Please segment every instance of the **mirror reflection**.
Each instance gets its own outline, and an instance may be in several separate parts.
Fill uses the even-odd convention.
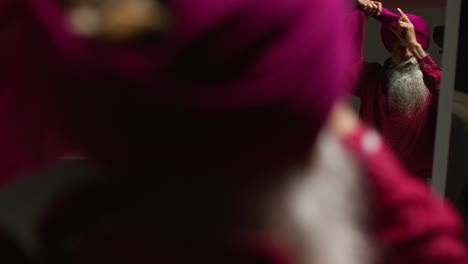
[[[16,173],[27,163],[27,171],[37,173],[46,167],[43,157],[54,160],[61,159],[62,164],[31,180],[22,172],[0,195],[0,227],[0,254],[4,249],[21,260],[13,263],[134,263],[137,258],[148,258],[157,263],[335,264],[416,263],[463,263],[466,259],[461,236],[462,228],[451,208],[440,206],[440,197],[432,193],[423,180],[431,179],[436,116],[440,89],[443,21],[444,8],[361,0],[356,1],[355,38],[359,48],[352,66],[348,68],[353,45],[345,46],[347,24],[341,22],[345,15],[341,0],[314,1],[266,0],[170,0],[27,0],[28,5],[16,5],[4,39],[11,51],[1,53],[13,67],[12,74],[0,76],[0,91],[21,91],[18,101],[5,100],[0,116],[10,122],[10,111],[28,119],[6,132],[17,140],[0,141],[17,164],[0,165],[0,176]],[[357,98],[355,103],[361,119],[343,99],[343,88],[348,81],[348,72],[352,75],[349,91]],[[41,111],[17,111],[32,105]],[[23,30],[20,35],[13,34],[16,25]],[[48,104],[48,91],[53,91],[51,102],[58,104]],[[37,106],[34,95],[44,100]],[[40,51],[28,49],[32,44]]]
[[[441,67],[442,51],[441,30],[444,22],[445,8],[441,3],[414,1],[405,2],[391,1],[382,3],[365,0],[357,0],[358,5],[366,16],[366,23],[365,42],[363,50],[363,60],[354,66],[358,80],[356,85],[351,92],[354,96],[353,103],[362,120],[376,127],[394,151],[397,156],[411,173],[420,178],[429,181],[432,175],[433,157],[437,111],[442,72]]]

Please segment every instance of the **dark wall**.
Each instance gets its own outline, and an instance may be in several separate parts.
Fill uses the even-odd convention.
[[[467,93],[468,93],[468,81],[467,70],[468,54],[467,50],[468,40],[468,31],[467,33],[468,25],[467,27],[468,21],[468,1],[462,1],[462,6],[460,22],[459,40],[458,47],[457,70],[456,69],[455,89]]]

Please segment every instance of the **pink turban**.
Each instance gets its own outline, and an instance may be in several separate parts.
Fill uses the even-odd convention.
[[[157,42],[114,45],[79,37],[70,31],[63,9],[57,0],[10,1],[10,7],[2,7],[7,16],[1,16],[2,20],[10,20],[0,26],[0,85],[3,99],[0,110],[0,147],[0,180],[24,172],[24,168],[32,169],[73,147],[81,150],[101,167],[113,168],[119,173],[143,176],[154,170],[188,169],[192,172],[199,166],[226,168],[226,166],[245,167],[249,162],[271,164],[273,160],[293,160],[310,149],[333,104],[342,94],[351,48],[341,43],[349,43],[344,26],[345,7],[342,0],[315,1],[307,0],[196,0],[174,0],[169,2],[177,21],[170,32]]]
[[[380,16],[375,18],[381,22],[382,22],[381,31],[381,39],[386,49],[391,53],[392,53],[395,44],[398,39],[396,35],[392,32],[390,28],[396,28],[398,24],[397,21],[401,17],[399,14],[395,14],[384,8],[383,8]],[[414,26],[418,43],[421,44],[424,50],[427,50],[429,46],[431,37],[430,28],[425,20],[415,15],[411,14],[406,14]]]

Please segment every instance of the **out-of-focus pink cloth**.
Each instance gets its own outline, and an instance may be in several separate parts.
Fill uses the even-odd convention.
[[[58,114],[63,109],[57,109],[51,98],[51,94],[49,90],[41,88],[39,84],[44,79],[54,79],[53,75],[48,76],[33,67],[27,59],[30,52],[42,56],[32,43],[26,47],[25,46],[29,39],[22,27],[25,23],[21,18],[21,14],[24,13],[24,1],[0,1],[0,123],[0,186],[20,175],[33,173],[44,167],[54,164],[62,157],[73,152],[74,147],[69,139],[64,138],[63,131]]]
[[[381,30],[381,39],[385,47],[390,53],[393,51],[394,45],[398,39],[396,35],[391,31],[391,28],[395,29],[398,25],[398,21],[401,16],[402,15],[393,13],[386,8],[382,8],[382,11],[380,15],[375,18],[382,23]],[[427,50],[429,46],[431,38],[431,31],[426,21],[420,17],[413,14],[406,14],[414,26],[418,43],[422,46],[424,50]]]
[[[366,16],[359,8],[354,8],[346,17],[346,26],[347,24],[351,39],[351,44],[352,50],[351,48],[352,62],[354,63],[358,62],[364,59],[364,52],[365,34],[366,20]]]
[[[463,229],[463,223],[450,205],[431,193],[430,189],[425,184],[408,173],[400,164],[386,143],[381,144],[375,139],[375,132],[362,125],[357,131],[345,139],[344,143],[355,157],[359,160],[366,174],[372,199],[372,222],[376,237],[383,250],[381,257],[384,264],[431,264],[468,263],[467,247],[462,239]]]
[[[172,176],[169,172],[179,175],[202,168],[250,167],[294,160],[309,150],[334,101],[341,96],[352,45],[341,45],[348,42],[342,1],[278,0],[231,0],[227,1],[207,0],[179,0],[169,1],[172,11],[177,19],[171,31],[155,43],[111,45],[94,40],[80,38],[71,31],[59,2],[55,0],[18,0],[2,7],[3,21],[0,27],[0,96],[2,103],[0,114],[0,160],[0,183],[41,166],[68,151],[79,149],[100,167],[110,170],[113,177],[121,175],[158,180]],[[159,176],[148,171],[161,171]],[[182,159],[185,166],[179,166]]]

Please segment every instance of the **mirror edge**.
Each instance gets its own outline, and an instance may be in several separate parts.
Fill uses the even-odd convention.
[[[445,196],[446,190],[448,156],[450,137],[452,105],[455,83],[459,33],[461,10],[461,0],[447,0],[445,23],[446,27],[444,39],[444,54],[442,58],[442,66],[443,72],[439,97],[436,128],[434,154],[433,161],[432,188],[439,193]]]

